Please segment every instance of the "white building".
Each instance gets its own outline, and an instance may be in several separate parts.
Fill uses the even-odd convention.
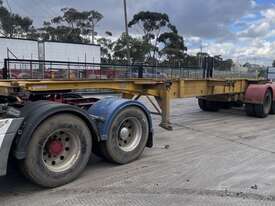
[[[65,43],[57,42],[52,42],[48,41],[44,42],[40,42],[32,40],[21,39],[7,38],[0,37],[0,68],[3,68],[4,60],[5,58],[18,59],[44,60],[55,61],[85,62],[90,63],[101,63],[100,50],[100,45],[88,44]]]

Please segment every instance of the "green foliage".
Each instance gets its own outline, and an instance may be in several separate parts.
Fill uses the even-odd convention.
[[[97,35],[96,31],[95,33],[95,28],[98,22],[102,20],[103,16],[102,14],[96,11],[93,10],[89,12],[89,18],[88,18],[90,22],[92,35],[92,43],[94,43],[95,35]]]
[[[157,37],[154,32],[159,32],[159,30],[163,27],[167,26],[169,23],[169,18],[167,14],[163,13],[154,12],[146,11],[147,12],[142,11],[135,15],[134,16],[132,20],[130,21],[128,25],[130,28],[138,24],[142,29],[144,34],[143,38],[145,39],[143,40],[149,41],[152,39],[158,38]]]
[[[165,32],[159,36],[158,41],[163,44],[163,48],[160,51],[160,56],[165,57],[167,58],[168,62],[174,62],[174,61],[183,59],[185,55],[185,51],[187,51],[187,47],[185,47],[183,37],[174,32]]]
[[[198,56],[188,55],[184,58],[184,65],[187,67],[197,67],[201,66],[199,64],[199,60]]]
[[[152,59],[150,60],[155,59],[156,54],[158,51],[158,42],[157,40],[161,34],[161,30],[168,29],[172,31],[177,32],[176,27],[170,24],[170,21],[168,15],[164,13],[153,12],[147,11],[142,11],[134,15],[133,19],[129,22],[128,26],[131,28],[135,26],[141,29],[143,34],[142,39],[146,42],[146,46],[150,45],[151,50],[149,50],[147,56],[148,56],[147,60]]]
[[[108,31],[107,31],[104,33],[108,36],[112,36],[112,32]]]
[[[130,55],[131,61],[132,63],[143,62],[141,63],[146,62],[146,56],[148,53],[148,52],[152,50],[152,45],[142,39],[136,38],[129,36],[129,41]],[[124,32],[116,42],[114,42],[113,52],[113,56],[116,61],[121,62],[126,62],[127,58],[127,38],[125,33]]]
[[[94,43],[94,39],[97,34],[95,31],[95,27],[98,22],[103,18],[103,15],[98,12],[93,10],[89,11],[79,11],[73,8],[64,8],[60,10],[64,13],[62,14],[64,15],[55,17],[49,22],[44,22],[44,26],[40,29],[41,33],[41,37],[46,40],[51,40],[68,42],[79,43],[85,43],[90,42],[89,36],[92,36],[92,43]]]
[[[233,60],[231,59],[223,60],[220,55],[218,56],[214,56],[214,65],[216,69],[224,71],[230,71],[233,65]]]
[[[101,62],[106,63],[112,63],[112,53],[114,45],[113,41],[107,38],[103,37],[98,39],[97,38],[97,42],[101,47]]]
[[[2,35],[6,36],[7,37],[19,37],[21,38],[28,37],[28,36],[32,31],[33,33],[34,27],[32,26],[33,20],[28,17],[22,17],[17,14],[12,13],[7,10],[2,4],[2,0],[0,3],[0,23],[1,23],[0,27]]]

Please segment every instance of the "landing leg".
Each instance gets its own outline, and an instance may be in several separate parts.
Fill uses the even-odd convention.
[[[159,126],[167,130],[173,130],[172,123],[171,125],[170,118],[170,93],[168,88],[164,88],[162,92],[161,98],[156,98],[162,111],[161,115],[162,119],[160,124]]]

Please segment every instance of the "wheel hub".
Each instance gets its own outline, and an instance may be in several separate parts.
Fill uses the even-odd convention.
[[[48,136],[46,141],[43,147],[42,157],[45,165],[50,171],[57,172],[62,172],[69,168],[76,162],[79,157],[81,149],[79,137],[75,134],[73,130],[67,129],[59,129],[54,132]]]
[[[51,142],[50,142],[48,150],[49,154],[56,156],[60,155],[64,150],[64,146],[62,142],[55,140]]]
[[[123,151],[128,152],[132,151],[138,146],[140,141],[141,141],[142,135],[142,128],[141,124],[137,118],[133,117],[128,117],[122,122],[120,128],[121,128],[118,133],[118,145]]]
[[[123,140],[127,140],[127,139],[129,136],[130,132],[128,128],[124,127],[123,127],[120,132],[120,138]]]

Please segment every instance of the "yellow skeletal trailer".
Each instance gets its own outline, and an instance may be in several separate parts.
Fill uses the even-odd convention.
[[[67,183],[75,179],[84,169],[92,152],[112,162],[119,164],[125,164],[135,160],[141,155],[145,147],[153,147],[153,130],[151,114],[161,115],[161,121],[160,126],[168,130],[172,129],[170,118],[170,106],[172,99],[181,98],[197,97],[200,108],[205,111],[216,111],[222,108],[228,108],[232,106],[245,107],[247,114],[251,116],[262,117],[275,113],[275,85],[266,80],[262,80],[242,78],[225,78],[221,79],[207,78],[182,78],[182,71],[168,78],[160,73],[153,78],[121,78],[93,80],[73,80],[69,78],[73,76],[89,75],[97,78],[98,73],[105,72],[106,78],[111,73],[113,77],[121,73],[99,70],[87,72],[87,65],[83,63],[84,70],[78,71],[74,70],[74,65],[65,71],[70,80],[18,79],[0,80],[0,176],[5,175],[10,154],[21,162],[20,166],[25,176],[35,183],[45,187],[56,187]],[[74,91],[92,90],[90,89],[109,90],[121,94],[122,98],[105,98],[100,100],[92,97],[83,97]],[[24,75],[32,75],[36,72],[44,69],[44,62],[36,62],[30,61],[30,71]],[[59,71],[51,64],[52,71],[43,71],[43,75],[48,75],[48,78],[65,73]],[[148,107],[137,100],[144,95],[152,105],[155,111],[149,111]],[[37,70],[34,71],[34,63],[37,63]],[[6,68],[6,77],[11,77]],[[25,64],[25,59],[20,61]]]
[[[145,79],[124,79],[120,80],[91,80],[75,81],[71,80],[63,81],[41,80],[5,80],[0,82],[0,89],[1,93],[10,95],[18,93],[18,91],[35,93],[42,92],[64,92],[88,89],[104,89],[123,94],[123,98],[132,99],[137,99],[137,97],[146,96],[152,104],[155,102],[150,98],[154,97],[158,105],[154,105],[156,109],[159,107],[162,118],[161,126],[167,129],[171,129],[170,118],[170,103],[172,99],[179,98],[197,97],[204,100],[214,102],[241,102],[249,104],[259,104],[263,103],[264,99],[260,100],[256,99],[251,99],[252,94],[250,93],[249,86],[257,87],[262,91],[262,95],[269,89],[272,93],[272,98],[273,96],[274,85],[265,80],[233,79],[179,79],[167,80]]]

